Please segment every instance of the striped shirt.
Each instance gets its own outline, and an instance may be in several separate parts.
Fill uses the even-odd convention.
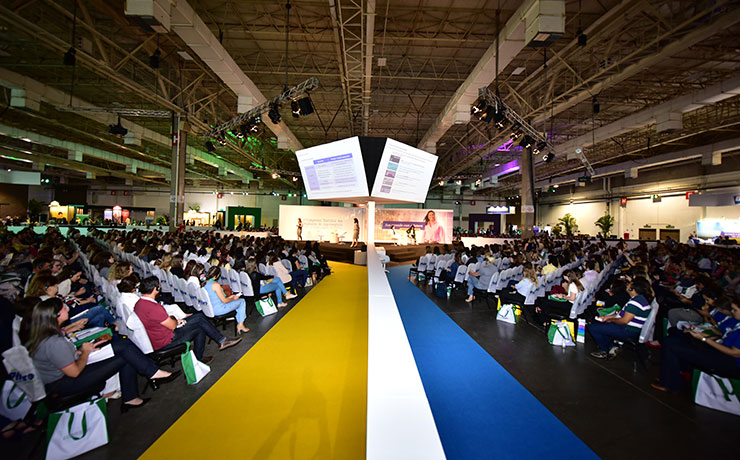
[[[622,310],[622,312],[628,312],[633,314],[634,316],[626,326],[630,330],[640,332],[649,315],[651,308],[650,304],[645,297],[641,295],[637,295],[629,300]]]

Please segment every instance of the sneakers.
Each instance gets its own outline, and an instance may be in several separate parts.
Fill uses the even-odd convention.
[[[600,351],[595,351],[590,353],[591,356],[598,359],[606,359],[608,355],[607,352],[602,351],[598,350]]]
[[[219,351],[222,351],[239,343],[242,339],[240,338],[230,338],[232,339],[227,338],[221,343],[219,347]]]
[[[297,297],[297,295],[292,293],[288,293],[284,295],[287,300],[289,300]]]
[[[287,307],[288,305],[287,303],[283,302],[276,305],[278,306],[276,307],[280,308]]]
[[[621,347],[616,346],[612,346],[614,347],[611,347],[608,353],[609,360],[610,359],[612,359],[616,357],[619,353],[621,351]]]

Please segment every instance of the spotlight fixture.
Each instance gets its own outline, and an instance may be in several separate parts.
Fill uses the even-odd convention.
[[[553,160],[555,156],[552,152],[549,152],[542,156],[544,164],[545,163],[549,163]]]
[[[483,98],[479,98],[471,107],[471,114],[474,115],[480,119],[481,117],[488,107],[487,101]]]
[[[66,66],[74,66],[76,62],[76,50],[74,47],[70,47],[68,51],[64,54],[63,63]]]
[[[444,180],[440,180],[439,182],[439,186],[443,186],[445,185],[445,181]]]
[[[506,118],[503,110],[501,110],[496,113],[493,117],[494,124],[497,129],[503,129],[506,125]]]
[[[496,108],[492,106],[490,106],[479,116],[480,120],[486,123],[490,123],[490,122],[495,116],[497,112]]]
[[[261,128],[261,123],[262,123],[260,115],[256,115],[256,116],[250,119],[249,119],[248,123],[249,131],[252,134],[257,134],[260,132]]]
[[[576,35],[577,35],[578,45],[584,48],[587,44],[587,36],[580,27],[578,28]]]
[[[281,115],[279,111],[280,107],[279,103],[274,103],[270,108],[268,114],[268,116],[273,124],[278,124],[280,123],[282,119]]]
[[[160,61],[161,51],[157,48],[154,52],[149,58],[149,64],[152,69],[158,69],[160,65]]]
[[[455,181],[456,186],[457,185],[461,185],[462,184],[462,180],[459,180],[459,179]]]
[[[109,125],[108,131],[111,134],[121,137],[125,136],[128,132],[128,130],[121,125],[121,120],[119,115],[117,125]]]
[[[595,96],[594,96],[592,100],[592,104],[593,112],[594,114],[598,114],[600,111],[600,105],[598,101]]]
[[[222,146],[226,146],[227,144],[225,137],[223,133],[219,133],[217,139],[216,139],[218,143]]]
[[[215,151],[216,149],[213,143],[209,140],[210,141],[206,141],[205,144],[206,150],[210,153]]]
[[[533,139],[528,135],[524,135],[519,143],[519,145],[526,149],[532,147],[533,141]]]
[[[546,142],[542,141],[541,141],[537,143],[533,149],[533,154],[536,155],[540,154],[543,151],[547,148],[547,146]]]
[[[291,101],[291,106],[292,114],[293,118],[300,118],[301,114],[300,106],[296,100],[292,100],[294,101]]]
[[[298,177],[297,176],[293,176],[292,179],[293,182],[297,182],[298,181]]]
[[[300,111],[300,116],[306,116],[311,114],[315,111],[311,101],[310,97],[307,96],[297,100]]]
[[[522,129],[520,123],[516,123],[512,126],[510,136],[511,139],[515,139],[522,134]]]
[[[481,177],[480,179],[479,177],[477,180],[476,178],[475,185],[476,187],[481,185],[482,181]]]
[[[273,179],[276,179],[280,177],[277,173],[273,173],[272,176]]]

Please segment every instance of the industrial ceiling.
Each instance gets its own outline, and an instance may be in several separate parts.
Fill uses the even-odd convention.
[[[110,134],[108,125],[117,125],[119,109],[177,112],[184,120],[188,136],[187,186],[236,190],[254,187],[300,189],[302,183],[289,178],[299,173],[292,151],[354,135],[390,137],[439,155],[433,187],[456,191],[455,181],[486,180],[481,194],[505,194],[519,186],[518,176],[500,169],[522,154],[508,142],[511,133],[468,115],[482,86],[493,91],[555,145],[555,158],[547,164],[536,158],[536,180],[573,176],[587,169],[573,153],[579,147],[593,168],[652,158],[693,147],[727,142],[740,136],[740,1],[560,0],[291,0],[289,10],[284,1],[162,0],[7,0],[0,5],[0,149],[3,167],[43,169],[45,174],[127,183],[167,184],[171,158],[172,119],[120,114],[127,136]],[[262,131],[243,140],[232,138],[209,153],[203,133],[312,76],[319,79],[319,87],[309,93],[315,113],[295,119],[284,103],[281,124],[275,125],[264,115]],[[546,46],[533,46],[531,29],[550,25],[539,14],[563,28],[549,35]],[[65,65],[65,54],[75,48],[75,65]],[[140,13],[150,6],[152,15]]]

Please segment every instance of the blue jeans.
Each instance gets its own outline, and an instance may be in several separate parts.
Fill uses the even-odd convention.
[[[220,315],[228,313],[232,311],[236,311],[236,318],[237,322],[242,323],[246,318],[246,301],[242,298],[226,303],[221,302],[215,303],[212,302],[215,315]]]
[[[634,339],[639,337],[640,331],[636,331],[627,327],[628,326],[614,323],[608,323],[594,322],[587,327],[587,329],[591,334],[599,349],[602,351],[608,352],[612,345],[614,339]]]
[[[202,360],[205,347],[206,337],[207,336],[221,345],[226,339],[210,321],[200,312],[185,318],[186,324],[175,329],[173,338],[169,345],[162,347],[163,350],[188,341],[192,341],[192,349],[197,359]]]
[[[291,284],[291,288],[295,294],[297,286],[304,287],[308,276],[308,272],[303,270],[295,270],[290,273],[292,279]]]
[[[474,289],[485,289],[488,287],[484,287],[480,281],[479,278],[472,276],[471,275],[468,279],[468,296],[472,296],[474,291]]]
[[[116,322],[116,318],[111,315],[107,308],[101,305],[97,305],[89,309],[83,314],[74,321],[84,318],[88,320],[87,327],[104,327],[106,322],[112,325]]]
[[[271,282],[265,285],[260,286],[259,290],[260,294],[266,294],[271,292],[275,292],[278,304],[282,302],[282,296],[288,293],[282,281],[279,278],[275,277]]]

